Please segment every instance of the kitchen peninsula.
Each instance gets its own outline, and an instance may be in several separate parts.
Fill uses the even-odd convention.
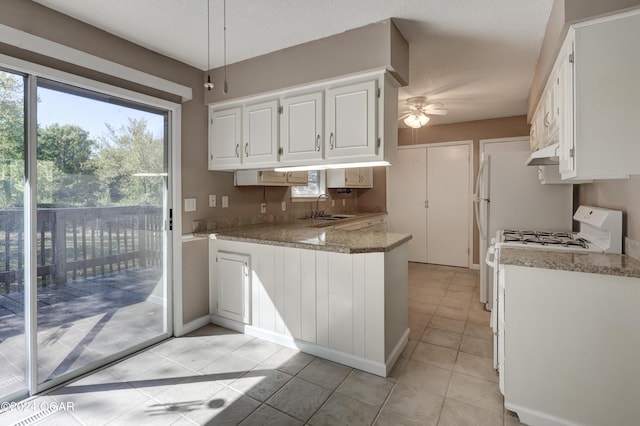
[[[341,230],[309,220],[299,220],[294,223],[256,225],[219,231],[209,235],[210,295],[211,321],[216,324],[382,376],[388,374],[408,341],[408,260],[407,242],[411,239],[410,235],[367,230]]]

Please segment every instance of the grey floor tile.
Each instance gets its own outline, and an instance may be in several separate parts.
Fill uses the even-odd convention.
[[[249,371],[255,368],[257,364],[249,359],[228,352],[227,354],[219,358],[199,371],[210,380],[214,380],[225,385],[227,385],[243,376]]]
[[[300,426],[304,424],[298,420],[279,411],[265,404],[263,404],[240,424],[240,426]]]
[[[249,371],[242,377],[231,383],[230,387],[252,398],[262,402],[266,401],[272,395],[276,392],[290,380],[293,376],[277,370],[268,370],[262,369],[258,366],[256,369]]]
[[[139,425],[143,426],[147,424],[151,426],[161,424],[169,425],[174,423],[182,418],[180,413],[172,410],[173,407],[167,406],[152,399],[149,399],[139,406],[119,416],[109,423],[115,425],[130,425],[134,426]]]
[[[357,370],[353,370],[347,378],[338,388],[336,392],[358,400],[373,406],[381,406],[387,398],[392,389],[395,384],[393,380],[381,377]]]
[[[493,340],[493,332],[491,328],[486,325],[482,325],[470,322],[468,322],[465,327],[463,334],[469,336],[476,337],[488,340]]]
[[[497,373],[493,366],[493,359],[463,352],[459,352],[457,360],[453,371],[460,373],[480,378],[497,383],[499,378]]]
[[[410,325],[410,328],[409,339],[414,340],[420,340],[424,331],[426,328],[425,326],[415,325]]]
[[[54,391],[50,394],[56,401],[68,404],[72,403],[75,408],[73,416],[81,422],[85,424],[89,424],[93,425],[104,424],[126,413],[149,399],[149,397],[125,383],[112,383],[108,384],[87,384],[79,386],[66,386]]]
[[[218,425],[237,425],[240,423],[259,407],[260,403],[233,390],[228,388],[224,388],[203,404],[191,406],[189,410],[181,414],[197,424]]]
[[[442,411],[438,425],[441,426],[464,426],[468,425],[481,426],[499,426],[503,425],[503,414],[501,410],[493,410],[485,409],[454,400],[450,398],[446,398]]]
[[[417,340],[408,340],[408,341],[400,356],[404,358],[408,358],[410,357],[418,342]]]
[[[435,311],[435,315],[447,318],[459,320],[466,320],[468,312],[468,310],[466,309],[455,308],[444,306],[439,306],[437,310]]]
[[[461,309],[469,309],[471,302],[471,298],[467,298],[453,297],[449,296],[443,298],[441,302],[441,306],[445,306],[450,307]]]
[[[328,398],[332,392],[319,386],[294,377],[291,381],[290,381],[267,401],[267,404],[279,410],[304,422],[306,422]]]
[[[482,311],[470,310],[469,313],[468,317],[468,321],[482,325],[489,326],[490,322],[490,317],[491,313],[488,311]]]
[[[336,393],[334,393],[329,399],[316,413],[308,422],[311,426],[332,426],[341,424],[353,426],[366,426],[371,425],[377,414],[379,408],[376,406],[372,406],[361,401]]]
[[[183,379],[183,381],[171,385],[167,385],[162,391],[157,393],[153,397],[158,403],[170,408],[172,411],[181,412],[180,407],[196,404],[202,404],[211,397],[223,389],[223,385],[215,381],[207,381],[203,375],[191,378]]]
[[[231,352],[250,342],[256,338],[248,335],[232,332],[233,333],[221,334],[217,334],[210,337],[206,339],[206,343],[219,350],[227,351]]]
[[[416,422],[423,424],[436,424],[438,420],[442,407],[444,401],[444,397],[425,391],[416,389],[402,383],[398,383],[392,392],[388,400],[383,407],[381,413],[395,413],[409,421]]]
[[[257,363],[263,362],[284,347],[267,341],[259,339],[255,339],[233,351],[234,354],[247,358]]]
[[[433,316],[431,320],[428,325],[428,327],[457,333],[462,334],[465,328],[465,320],[458,320],[442,317],[437,316]]]
[[[436,423],[422,420],[413,419],[400,413],[395,412],[391,410],[382,410],[379,414],[374,423],[375,426],[425,426],[436,425]]]
[[[409,313],[409,318],[408,322],[410,327],[413,325],[420,326],[427,326],[427,325],[433,316],[430,314],[422,313],[411,311]]]
[[[457,351],[448,348],[420,342],[416,346],[411,356],[411,359],[436,366],[442,368],[451,370],[455,364],[457,353]]]
[[[331,390],[334,390],[347,376],[351,372],[352,368],[326,360],[320,358],[316,358],[299,373],[298,373],[297,377]]]
[[[411,387],[419,391],[427,391],[445,397],[451,376],[451,371],[412,360],[409,360],[404,370],[397,380],[398,382]]]
[[[489,358],[493,358],[493,340],[489,340],[481,338],[465,335],[462,339],[460,347],[460,351]]]
[[[291,375],[296,375],[311,362],[316,358],[314,356],[289,348],[283,348],[260,364],[259,368],[272,369],[277,369]]]
[[[477,407],[495,410],[503,410],[503,399],[498,387],[497,383],[454,372],[452,376],[446,398],[450,398],[473,405]]]
[[[427,343],[445,347],[456,350],[459,348],[462,339],[462,335],[454,332],[427,327],[421,338],[421,341]]]

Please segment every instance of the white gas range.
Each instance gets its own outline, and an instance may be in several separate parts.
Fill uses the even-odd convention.
[[[613,210],[583,205],[576,210],[573,219],[579,222],[580,231],[576,233],[568,231],[557,232],[542,230],[501,230],[497,232],[496,236],[488,250],[485,261],[488,266],[493,269],[492,280],[493,291],[492,296],[491,326],[494,333],[494,367],[500,372],[498,349],[501,337],[501,331],[499,325],[499,318],[501,317],[499,299],[499,279],[500,249],[507,247],[526,249],[549,250],[580,252],[621,253],[622,245],[622,211]]]

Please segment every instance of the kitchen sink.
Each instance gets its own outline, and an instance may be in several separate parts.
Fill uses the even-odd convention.
[[[355,215],[343,214],[335,214],[337,215],[333,215],[319,216],[312,219],[321,220],[325,220],[329,221],[336,220],[351,218],[355,217]]]

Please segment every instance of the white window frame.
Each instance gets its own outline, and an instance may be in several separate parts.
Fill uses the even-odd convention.
[[[326,179],[326,170],[319,170],[319,194],[299,195],[293,196],[293,187],[291,187],[291,202],[307,202],[315,200],[320,195],[327,192]],[[304,186],[302,185],[295,185],[298,186]]]

